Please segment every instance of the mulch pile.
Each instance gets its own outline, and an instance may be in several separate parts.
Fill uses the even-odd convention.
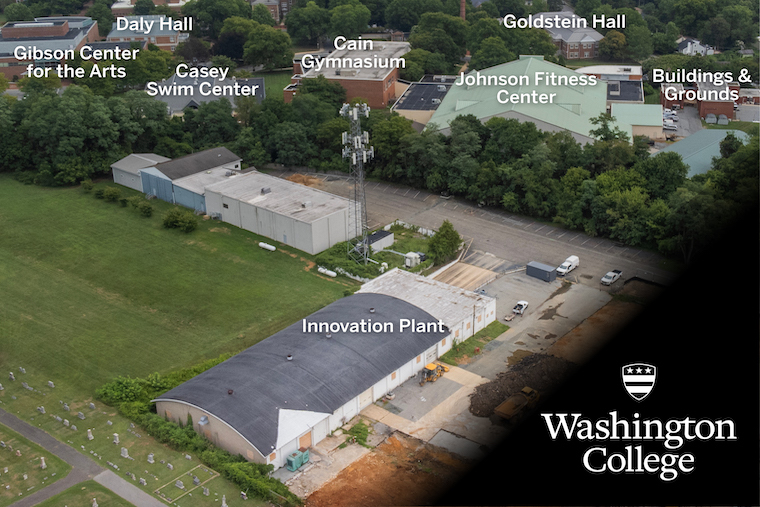
[[[577,365],[569,361],[554,356],[543,354],[531,354],[513,366],[506,372],[499,373],[497,379],[476,387],[475,392],[470,395],[470,411],[473,415],[481,417],[489,417],[494,413],[494,409],[509,397],[517,393],[524,387],[528,386],[538,391],[543,396],[557,386]]]

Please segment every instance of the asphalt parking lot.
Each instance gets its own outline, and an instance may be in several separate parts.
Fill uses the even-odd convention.
[[[760,122],[760,105],[741,104],[736,112],[736,119],[741,121],[756,122],[756,123]]]
[[[677,111],[679,120],[676,124],[679,130],[675,132],[671,131],[664,131],[665,134],[670,134],[675,133],[679,136],[686,137],[698,131],[703,129],[702,123],[699,117],[697,108],[694,106],[687,106],[683,109]]]

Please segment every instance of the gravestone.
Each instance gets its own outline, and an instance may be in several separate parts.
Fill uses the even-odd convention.
[[[186,460],[190,460],[193,458],[188,454],[186,454],[185,457]]]
[[[139,478],[141,479],[139,481],[140,485],[145,486],[147,485],[147,481],[143,478]]]
[[[2,448],[6,448],[6,443],[4,441],[0,441],[0,447]]]
[[[10,372],[9,375],[9,380],[14,381],[16,380],[14,375],[13,372]]]
[[[48,381],[48,386],[51,388],[55,388],[55,386],[53,382],[52,381]]]
[[[247,500],[247,495],[246,493],[241,491],[240,496],[241,494],[241,499],[246,500]]]
[[[3,386],[2,385],[1,383],[0,385],[0,391],[4,390]]]
[[[22,455],[21,451],[20,450],[16,450],[15,456],[16,455],[17,457],[21,457]],[[12,451],[12,448],[11,449]]]
[[[109,419],[106,424],[109,426],[111,426],[113,424]]]
[[[68,427],[70,423],[69,423],[68,419],[63,419],[63,422],[64,426]]]
[[[63,405],[63,409],[66,411],[70,411],[70,408],[67,403],[64,403]]]
[[[77,431],[77,426],[75,425],[71,425],[71,429],[74,431]]]
[[[97,408],[95,407],[94,403],[90,402],[92,403],[89,403],[89,408],[94,410],[95,409]]]
[[[123,447],[121,449],[121,457],[124,458],[129,458],[128,452],[127,448]]]
[[[78,414],[77,415],[80,420],[84,420],[85,418],[84,414],[82,412],[78,412]]]
[[[46,414],[44,406],[41,406],[36,409],[42,414]]]
[[[28,475],[27,474],[23,474],[23,480],[27,480],[28,479]]]
[[[93,498],[92,507],[98,507],[98,502],[97,504],[96,498]]]
[[[41,463],[40,467],[43,471],[44,470],[48,467],[47,466],[45,462],[45,458],[43,457],[41,457]]]
[[[209,496],[210,493],[208,488],[207,487],[203,487],[203,493],[205,496]]]
[[[28,385],[26,382],[22,382],[21,384],[23,388],[28,389],[29,386]]]
[[[115,444],[120,444],[119,437],[118,433],[114,433],[113,436],[113,443]]]
[[[174,469],[172,464],[171,463],[167,463],[167,465],[166,465],[169,470],[173,470]]]
[[[20,372],[25,374],[26,372],[25,368],[21,367],[19,367],[19,370]]]
[[[180,489],[184,490],[185,488],[183,482],[180,480],[178,480],[175,482],[175,486]]]
[[[87,437],[90,441],[94,439],[94,437],[92,433],[92,429],[88,429],[87,432]]]
[[[62,422],[62,418],[61,417],[56,415],[56,416],[53,417],[59,422]]]
[[[223,495],[221,506],[222,507],[229,507],[227,503],[226,502],[226,495]]]
[[[154,462],[154,454],[152,453],[150,453],[147,458],[148,463],[153,464]]]
[[[200,484],[200,480],[197,476],[193,476],[193,483],[196,487],[197,486]]]

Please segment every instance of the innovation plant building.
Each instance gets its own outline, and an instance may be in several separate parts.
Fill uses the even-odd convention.
[[[289,454],[316,444],[382,396],[417,374],[429,362],[451,348],[454,334],[446,321],[457,329],[467,329],[469,323],[483,327],[495,319],[495,299],[393,269],[375,280],[380,291],[395,285],[399,290],[396,297],[367,290],[339,300],[160,396],[155,400],[158,415],[184,424],[191,417],[193,428],[216,445],[254,462],[283,467]],[[417,305],[404,299],[404,295],[411,294],[418,284],[426,295],[418,297]],[[455,315],[463,322],[452,322],[450,315]]]

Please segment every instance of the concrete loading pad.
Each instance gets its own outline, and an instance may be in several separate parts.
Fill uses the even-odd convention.
[[[435,280],[468,290],[474,290],[478,288],[496,277],[497,273],[486,269],[459,262],[458,262],[434,278]]]

